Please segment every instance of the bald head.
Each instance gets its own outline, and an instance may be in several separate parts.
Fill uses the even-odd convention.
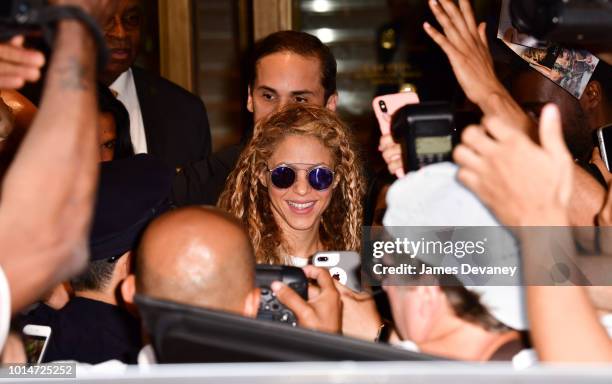
[[[255,263],[254,254],[247,234],[239,222],[227,213],[211,207],[190,207],[172,211],[161,216],[148,227],[143,236],[137,257],[136,278],[136,289],[138,293],[157,298],[198,306],[244,314],[244,302],[255,287]]]

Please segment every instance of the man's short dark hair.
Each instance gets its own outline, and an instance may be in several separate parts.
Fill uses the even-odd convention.
[[[80,275],[70,280],[71,285],[74,291],[99,291],[105,288],[112,278],[116,265],[116,258],[113,262],[106,259],[102,260],[90,261],[86,270]]]
[[[326,102],[337,90],[336,81],[337,67],[336,60],[331,50],[316,37],[305,32],[293,31],[278,31],[269,35],[256,43],[253,50],[252,59],[250,69],[249,84],[253,90],[256,76],[256,67],[259,61],[264,57],[275,53],[284,52],[290,52],[303,56],[316,58],[320,61],[321,67],[321,82],[325,92],[324,96]]]

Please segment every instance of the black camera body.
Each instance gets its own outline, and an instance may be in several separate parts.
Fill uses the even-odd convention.
[[[458,138],[454,115],[449,104],[441,102],[429,102],[418,104],[412,104],[404,106],[393,115],[391,129],[394,140],[401,144],[404,168],[406,172],[416,171],[425,166],[437,163],[451,161],[453,148],[457,144]]]
[[[261,292],[261,297],[258,311],[257,318],[263,320],[279,322],[293,326],[297,326],[297,320],[293,312],[282,304],[273,293],[270,287],[273,281],[279,281],[285,284],[297,292],[304,300],[308,300],[308,281],[302,269],[296,267],[276,265],[265,265],[261,264],[256,266],[256,283]]]
[[[612,29],[612,2],[608,0],[513,0],[510,4],[510,10],[513,26],[520,32],[528,34],[542,40],[555,42],[560,44],[590,46],[609,46]]]
[[[47,0],[2,0],[0,3],[0,35],[3,39],[7,39],[17,34],[40,28],[40,24],[42,23],[41,16],[44,10],[48,5]]]

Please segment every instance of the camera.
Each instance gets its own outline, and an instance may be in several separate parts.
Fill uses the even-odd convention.
[[[297,320],[293,312],[286,307],[279,301],[270,288],[272,282],[279,281],[285,284],[297,292],[304,300],[308,300],[308,281],[302,269],[296,267],[275,265],[256,265],[256,283],[260,290],[261,294],[260,305],[258,311],[257,318],[263,320],[279,322],[293,326],[297,326]]]
[[[2,0],[0,3],[0,37],[4,40],[8,39],[14,35],[37,29],[43,24],[42,15],[48,4],[46,0]]]
[[[481,113],[469,111],[453,111],[449,103],[441,102],[427,102],[418,104],[410,104],[401,108],[392,117],[391,130],[394,141],[401,144],[404,168],[406,172],[416,171],[427,165],[443,162],[452,161],[452,152],[459,139],[459,132],[468,125],[480,123]]]
[[[612,32],[612,3],[608,0],[512,0],[510,4],[510,10],[513,26],[520,32],[531,35],[541,40],[550,41],[561,44],[574,45],[609,45],[610,36]]]

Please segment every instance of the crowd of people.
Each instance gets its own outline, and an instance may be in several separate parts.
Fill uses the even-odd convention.
[[[402,147],[389,135],[381,136],[379,149],[390,174],[372,183],[350,127],[337,114],[336,61],[330,49],[313,35],[294,31],[276,32],[256,42],[251,59],[247,105],[255,124],[241,143],[212,154],[210,127],[203,101],[178,86],[134,65],[139,52],[143,15],[140,0],[54,0],[53,4],[79,6],[100,24],[111,56],[105,68],[97,68],[96,43],[89,29],[76,20],[58,21],[51,57],[25,46],[22,35],[0,45],[0,345],[3,363],[24,361],[23,343],[17,335],[25,324],[47,325],[53,330],[43,361],[70,360],[94,365],[115,359],[127,364],[155,362],[148,331],[141,323],[134,297],[139,295],[256,318],[261,295],[255,281],[255,264],[275,264],[301,267],[309,281],[307,300],[279,281],[270,286],[276,297],[296,315],[298,326],[459,360],[479,361],[502,360],[524,367],[535,362],[612,362],[612,343],[600,318],[612,311],[612,290],[608,287],[561,286],[471,287],[455,276],[454,284],[386,285],[383,290],[392,316],[386,315],[371,292],[355,292],[336,281],[326,269],[311,265],[312,256],[321,251],[361,251],[363,225],[412,226],[503,226],[511,228],[519,243],[515,258],[559,260],[554,251],[579,264],[572,226],[592,227],[594,235],[581,238],[581,245],[598,253],[606,249],[606,232],[594,229],[612,225],[612,196],[608,183],[612,180],[593,139],[595,130],[612,123],[611,67],[605,52],[581,99],[575,97],[530,67],[516,64],[506,80],[498,78],[484,22],[478,25],[469,0],[429,0],[440,30],[425,22],[424,30],[446,54],[465,97],[484,114],[481,124],[465,127],[451,163],[435,164],[391,183],[402,165]],[[22,87],[43,81],[42,93],[29,101]],[[533,226],[561,228],[550,233],[520,229]],[[541,233],[549,233],[551,247],[542,247]],[[387,215],[382,219],[381,196],[387,200]],[[604,267],[608,262],[605,254],[596,261]],[[525,274],[536,263],[523,262]],[[428,264],[430,260],[416,260],[415,265]]]

